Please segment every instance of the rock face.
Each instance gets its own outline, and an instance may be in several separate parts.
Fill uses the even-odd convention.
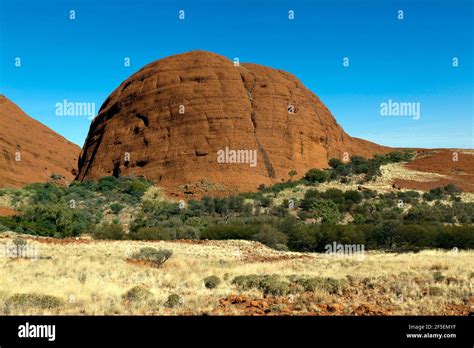
[[[79,160],[78,180],[95,179],[109,175],[142,175],[162,186],[170,188],[202,181],[223,185],[226,189],[254,190],[261,184],[269,184],[289,180],[289,170],[296,170],[298,178],[311,168],[327,166],[328,159],[342,156],[344,152],[370,157],[375,153],[383,153],[390,149],[359,139],[353,138],[346,134],[322,102],[295,77],[286,72],[254,64],[243,64],[236,66],[227,58],[210,52],[194,51],[158,60],[146,66],[126,80],[107,98],[93,122]],[[251,160],[256,153],[256,164]]]
[[[72,180],[77,172],[77,159],[80,152],[80,148],[37,121],[25,114],[19,107],[4,96],[0,95],[0,148],[1,152],[0,169],[0,187],[20,187],[26,184],[37,182],[45,182],[51,179],[51,174],[57,174],[64,176],[66,180]]]

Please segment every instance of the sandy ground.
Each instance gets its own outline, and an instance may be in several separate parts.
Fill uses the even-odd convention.
[[[243,241],[184,241],[162,242],[69,240],[60,240],[49,238],[28,238],[29,255],[37,259],[17,259],[5,254],[5,246],[11,246],[14,234],[4,232],[0,237],[0,250],[3,256],[0,260],[0,314],[105,314],[110,315],[133,314],[158,315],[232,315],[236,314],[253,315],[415,315],[442,314],[466,315],[473,311],[474,299],[472,292],[474,251],[429,251],[402,254],[374,252],[365,252],[362,259],[351,257],[330,257],[324,254],[281,252],[270,249],[258,243]],[[331,294],[324,291],[305,292],[279,297],[265,296],[258,290],[240,291],[231,282],[235,276],[251,274],[269,274],[329,277],[342,281],[344,285],[340,292]],[[161,268],[127,262],[131,254],[144,246],[173,250],[173,257]],[[9,298],[22,293],[56,296],[62,303],[59,307],[46,309],[33,306],[8,306]],[[152,299],[130,303],[122,297],[128,290],[140,284],[151,292]],[[204,286],[203,279],[211,275],[217,275],[223,282],[211,291]],[[175,308],[168,308],[164,305],[169,295],[174,293],[180,296],[181,304]],[[435,280],[435,272],[441,272],[441,279]]]

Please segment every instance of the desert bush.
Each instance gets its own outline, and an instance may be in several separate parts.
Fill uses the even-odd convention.
[[[150,183],[145,181],[141,179],[133,179],[124,182],[121,185],[122,192],[132,196],[139,197],[143,196],[143,195],[151,185]]]
[[[123,240],[127,238],[127,236],[123,228],[120,224],[116,223],[105,223],[96,227],[93,233],[93,238],[101,240]]]
[[[437,271],[433,273],[433,278],[435,282],[442,282],[445,278],[445,276],[439,271]]]
[[[121,213],[119,212],[121,211],[126,207],[123,205],[118,203],[114,203],[110,205],[110,210],[115,214]]]
[[[318,169],[312,168],[314,169],[311,169],[305,174],[304,179],[310,183],[321,183],[326,181],[329,179],[329,175],[326,171]]]
[[[260,242],[272,248],[279,246],[279,248],[286,246],[288,241],[288,237],[273,226],[265,224],[260,228],[260,231],[255,235],[255,239]]]
[[[418,202],[420,195],[418,192],[414,191],[399,191],[401,192],[397,192],[397,198],[402,200],[405,203],[414,203]]]
[[[355,190],[349,190],[345,192],[344,193],[344,200],[346,201],[350,201],[355,204],[357,204],[361,202],[363,200],[364,196],[359,192]]]
[[[341,219],[341,215],[337,206],[335,203],[329,200],[317,199],[312,204],[310,210],[314,218],[320,219],[322,223],[326,223],[335,224]]]
[[[96,189],[97,191],[106,192],[118,189],[119,183],[119,179],[113,176],[107,176],[99,179],[97,183]]]
[[[250,274],[252,275],[241,275],[234,278],[231,283],[237,287],[242,290],[249,290],[253,288],[258,288],[260,285],[261,277],[255,274]]]
[[[151,300],[152,300],[153,296],[151,292],[144,286],[140,285],[138,285],[128,290],[122,297],[123,300],[130,302],[147,302]]]
[[[432,200],[442,199],[445,193],[443,188],[441,187],[436,187],[438,188],[434,188],[423,194],[423,198],[428,201],[434,201]]]
[[[30,200],[31,204],[54,203],[59,203],[63,195],[63,191],[53,183],[34,183],[24,187],[24,191],[31,192]]]
[[[430,296],[439,296],[443,295],[443,289],[439,287],[434,286],[430,286],[432,287],[429,287],[428,292]]]
[[[214,275],[212,276],[206,277],[203,281],[206,288],[210,289],[214,289],[215,288],[219,285],[221,281],[220,278]]]
[[[366,159],[360,156],[352,156],[349,162],[345,163],[333,158],[329,160],[329,165],[331,166],[330,175],[331,179],[334,179],[355,174],[365,174],[363,182],[366,182],[373,179],[380,174],[380,166],[384,164],[405,161],[409,161],[414,155],[414,153],[406,151],[396,151],[382,155],[377,155],[371,159]]]
[[[171,250],[164,249],[160,250],[150,247],[144,247],[146,248],[141,248],[138,252],[134,253],[131,258],[137,260],[142,260],[148,262],[152,264],[156,267],[162,267],[163,265],[173,254]]]
[[[48,309],[60,307],[65,303],[59,298],[54,296],[32,293],[22,293],[20,294],[15,294],[8,298],[5,303],[8,307],[36,308],[44,309]]]
[[[282,280],[279,276],[275,275],[257,275],[253,274],[253,275],[242,276],[238,276],[233,279],[231,283],[239,288],[239,289],[244,290],[257,289],[263,292],[264,295],[282,296],[287,294],[290,290],[289,283]]]
[[[280,277],[275,275],[269,276],[263,276],[260,281],[259,288],[263,293],[264,295],[283,296],[289,293],[289,284],[286,282],[280,279]]]
[[[16,222],[16,226],[22,228],[26,233],[44,236],[63,237],[68,237],[77,236],[91,228],[91,220],[89,215],[81,209],[72,209],[65,203],[61,202],[59,203],[44,203],[31,205],[21,208],[22,215],[13,217],[12,221]]]
[[[250,240],[259,232],[260,226],[259,224],[253,224],[245,225],[240,222],[234,222],[236,223],[221,224],[210,226],[204,229],[201,234],[201,239],[217,240],[236,239]]]
[[[176,234],[173,230],[166,228],[157,226],[155,227],[142,227],[135,231],[132,230],[129,234],[129,238],[133,240],[172,240],[176,239]]]
[[[329,278],[316,277],[311,278],[296,278],[293,282],[302,286],[305,291],[312,292],[320,290],[327,292],[330,294],[336,294],[340,292],[343,288],[344,281],[328,277]]]
[[[200,232],[198,228],[192,226],[184,225],[183,225],[176,228],[176,239],[185,239],[196,240],[200,238]]]
[[[181,303],[181,297],[177,294],[172,294],[168,296],[167,300],[164,304],[165,306],[169,308],[173,308],[179,306]]]

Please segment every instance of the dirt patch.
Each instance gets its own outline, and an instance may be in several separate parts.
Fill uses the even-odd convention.
[[[291,295],[287,297],[279,297],[251,298],[247,296],[239,295],[233,295],[220,299],[218,307],[215,314],[236,315],[265,316],[264,315],[272,316],[276,315],[281,316],[289,315],[310,316],[326,316],[349,315],[361,316],[364,315],[390,315],[392,309],[388,306],[381,306],[370,304],[362,304],[354,308],[342,303],[337,302],[329,303],[312,303],[313,295],[311,292],[297,299]]]
[[[4,207],[0,207],[0,216],[5,217],[18,215],[18,212],[10,208]]]
[[[434,150],[421,150],[412,161],[404,166],[404,168],[414,171],[426,173],[433,173],[444,176],[431,181],[408,180],[401,178],[394,180],[395,184],[402,188],[410,189],[427,190],[437,187],[446,185],[451,183],[461,188],[466,192],[474,192],[474,150],[438,149]]]

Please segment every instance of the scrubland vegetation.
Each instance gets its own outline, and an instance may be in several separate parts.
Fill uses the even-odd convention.
[[[256,242],[244,241],[135,241],[68,240],[30,236],[27,240],[29,247],[34,247],[38,257],[34,259],[25,257],[0,258],[0,314],[40,314],[115,315],[131,314],[162,315],[289,315],[402,315],[407,314],[468,315],[474,303],[472,292],[474,257],[473,251],[427,251],[399,253],[366,252],[363,260],[344,257],[331,257],[323,253],[299,253],[274,250]],[[12,245],[15,235],[0,233],[0,245]],[[165,262],[161,255],[169,256]],[[148,260],[160,262],[159,266]]]
[[[290,171],[289,181],[268,187],[261,186],[257,192],[189,200],[186,204],[168,199],[150,182],[142,178],[124,177],[105,177],[96,182],[75,182],[68,187],[57,186],[54,182],[30,185],[19,190],[5,189],[0,191],[1,202],[16,210],[19,214],[0,218],[0,241],[8,252],[0,261],[0,314],[218,314],[275,315],[294,314],[327,315],[447,314],[464,315],[472,312],[474,301],[472,294],[474,233],[474,202],[463,199],[463,193],[455,185],[448,185],[425,192],[393,189],[379,192],[366,187],[379,176],[381,165],[407,160],[409,153],[396,152],[370,160],[354,157],[347,163],[331,160],[329,170],[312,169],[299,180],[293,180],[296,171]],[[327,253],[327,245],[363,245],[363,261],[347,255],[340,258]]]
[[[368,160],[355,156],[347,163],[332,159],[328,170],[312,169],[300,180],[287,182],[268,187],[261,187],[258,192],[245,193],[223,197],[204,197],[199,200],[191,200],[185,205],[162,198],[146,197],[145,193],[152,188],[152,183],[140,178],[125,178],[105,177],[96,182],[73,183],[70,187],[58,187],[53,183],[30,185],[19,191],[3,191],[2,195],[11,194],[13,205],[22,213],[17,216],[0,218],[0,229],[43,236],[64,237],[76,237],[87,232],[97,239],[125,240],[174,240],[178,239],[205,240],[241,239],[258,241],[278,250],[307,251],[323,251],[326,244],[331,241],[349,244],[364,244],[368,250],[417,250],[425,248],[454,248],[471,249],[474,245],[474,203],[460,201],[461,190],[451,184],[423,193],[412,191],[377,192],[360,186],[358,190],[342,190],[337,188],[319,189],[321,183],[329,181],[357,181],[361,185],[380,174],[380,165],[407,160],[412,154],[401,152],[394,152]],[[123,223],[124,212],[129,215],[129,222]]]

